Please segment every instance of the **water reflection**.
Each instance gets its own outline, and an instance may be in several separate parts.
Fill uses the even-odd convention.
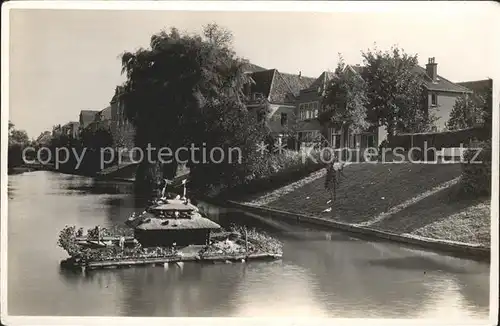
[[[487,264],[402,247],[392,244],[357,240],[340,233],[330,233],[330,240],[326,240],[326,232],[289,225],[281,227],[274,222],[273,227],[249,215],[200,203],[200,209],[222,225],[237,223],[265,229],[281,237],[285,243],[283,260],[270,263],[256,263],[205,265],[187,263],[180,267],[176,265],[95,271],[88,271],[83,274],[59,270],[59,263],[66,255],[56,244],[58,231],[68,223],[88,227],[98,224],[109,226],[123,223],[131,212],[142,210],[131,195],[133,188],[129,185],[99,182],[86,178],[46,172],[33,172],[9,177],[9,267],[8,292],[9,314],[21,315],[109,315],[132,316],[289,316],[297,315],[347,317],[427,317],[486,318],[488,311],[488,291],[489,269]],[[293,230],[293,237],[282,233],[281,229]]]

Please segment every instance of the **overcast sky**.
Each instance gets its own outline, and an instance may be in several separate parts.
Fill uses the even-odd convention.
[[[435,57],[438,64],[438,74],[455,82],[493,77],[492,67],[495,56],[491,42],[494,30],[487,25],[491,20],[491,10],[464,10],[454,11],[441,2],[434,10],[391,13],[298,13],[248,12],[192,12],[84,10],[12,10],[10,18],[10,119],[18,128],[25,129],[32,138],[56,124],[77,121],[81,109],[99,110],[108,106],[116,85],[123,81],[119,57],[122,52],[147,46],[151,35],[163,29],[175,26],[181,30],[197,33],[205,23],[216,22],[234,33],[234,44],[237,54],[260,66],[290,73],[302,71],[303,75],[315,77],[325,70],[334,70],[340,51],[347,63],[362,63],[361,50],[372,48],[375,42],[380,49],[388,49],[396,43],[410,53],[418,53],[420,65],[425,65],[428,57]]]

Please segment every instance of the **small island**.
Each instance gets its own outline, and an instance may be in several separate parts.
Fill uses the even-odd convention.
[[[67,226],[60,232],[58,244],[71,256],[60,263],[63,268],[80,268],[89,269],[127,267],[138,265],[151,265],[186,262],[191,261],[215,263],[220,262],[243,262],[251,260],[274,260],[282,258],[282,243],[274,238],[257,230],[239,226],[233,226],[226,230],[222,229],[218,224],[202,216],[196,207],[186,199],[174,198],[176,199],[161,199],[138,216],[134,214],[126,221],[127,228],[106,229],[97,226],[88,230],[85,235],[83,228],[77,229],[73,226]]]

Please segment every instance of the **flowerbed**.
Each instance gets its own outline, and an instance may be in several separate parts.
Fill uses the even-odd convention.
[[[150,248],[143,248],[139,246],[135,248],[124,248],[123,250],[117,247],[111,247],[96,249],[82,249],[80,255],[76,258],[80,258],[84,262],[93,262],[116,261],[127,259],[139,259],[158,258],[177,257],[177,251],[173,248],[156,247]]]

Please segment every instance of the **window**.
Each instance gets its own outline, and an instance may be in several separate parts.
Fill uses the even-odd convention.
[[[319,113],[319,106],[318,102],[314,102],[313,105],[313,118],[317,118]]]
[[[367,138],[367,147],[374,147],[375,145],[375,139],[374,135],[368,135]]]
[[[319,102],[315,102],[303,103],[299,104],[299,116],[300,120],[304,120],[317,118],[319,114]]]
[[[436,106],[438,101],[437,96],[437,94],[433,93],[431,95],[431,104],[434,106]]]
[[[330,146],[336,149],[340,148],[341,142],[340,144],[341,136],[342,135],[333,133],[331,135],[331,141]]]
[[[285,113],[281,113],[281,126],[283,126],[287,125],[288,121],[287,120],[287,114]]]

